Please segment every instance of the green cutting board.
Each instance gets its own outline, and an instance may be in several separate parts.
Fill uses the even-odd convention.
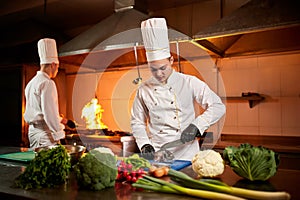
[[[0,155],[0,159],[4,159],[14,161],[29,162],[34,159],[35,155],[35,152],[33,151],[29,151],[25,152],[20,152],[4,154]]]

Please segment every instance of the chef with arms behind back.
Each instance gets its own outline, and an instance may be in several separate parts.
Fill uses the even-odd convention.
[[[34,148],[58,144],[61,139],[65,138],[64,125],[68,120],[61,118],[59,112],[57,88],[52,78],[55,78],[58,72],[59,64],[56,43],[55,39],[45,38],[38,41],[38,52],[40,60],[40,69],[34,77],[30,80],[25,89],[26,106],[25,108],[24,119],[29,125],[28,135],[30,144],[30,148]]]
[[[200,149],[196,136],[203,136],[203,134],[210,126],[218,121],[225,113],[225,107],[220,98],[210,89],[206,83],[193,76],[180,73],[175,71],[172,67],[174,59],[170,53],[167,24],[165,18],[151,18],[141,23],[141,30],[147,58],[148,66],[152,74],[151,78],[140,84],[134,100],[131,112],[131,126],[133,135],[140,150],[143,156],[148,159],[153,159],[154,153],[160,149],[163,144],[179,139],[185,144],[170,149],[176,159],[187,160],[191,160]],[[194,101],[201,105],[205,110],[200,116],[195,116]]]

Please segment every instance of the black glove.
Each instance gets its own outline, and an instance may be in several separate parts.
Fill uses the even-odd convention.
[[[183,143],[189,142],[194,140],[197,135],[200,135],[200,133],[198,129],[195,125],[191,124],[182,132],[181,137],[182,138],[180,138]]]
[[[145,144],[141,149],[141,156],[146,159],[151,160],[155,159],[154,158],[155,149],[154,149],[152,145],[148,144]]]
[[[71,128],[75,128],[76,126],[75,122],[71,120],[68,120],[66,125]]]

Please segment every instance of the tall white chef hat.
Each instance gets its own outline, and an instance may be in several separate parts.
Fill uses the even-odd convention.
[[[40,39],[38,42],[38,52],[40,59],[40,64],[44,64],[51,63],[53,62],[58,64],[59,63],[57,49],[56,45],[56,41],[53,39],[47,38],[43,38],[45,39]]]
[[[166,22],[167,21],[163,18],[152,18],[147,20],[146,20],[141,23],[141,28],[142,36],[146,53],[147,61],[149,62],[166,58],[168,58],[171,56],[170,51],[168,35],[168,30]]]

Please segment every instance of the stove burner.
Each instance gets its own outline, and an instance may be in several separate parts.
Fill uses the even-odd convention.
[[[73,129],[67,128],[65,129],[66,135],[74,134],[85,135],[97,135],[114,136],[121,136],[119,137],[126,136],[130,136],[132,135],[128,132],[120,131],[114,131],[106,129],[83,129],[75,128]]]

